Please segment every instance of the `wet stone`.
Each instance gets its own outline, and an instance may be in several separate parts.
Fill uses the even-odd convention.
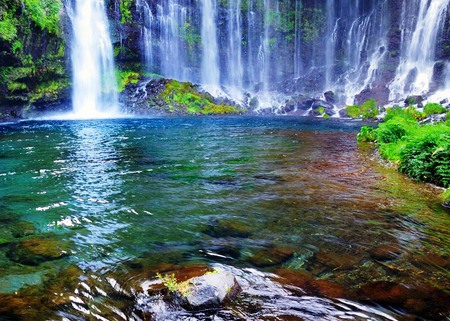
[[[370,256],[374,259],[380,261],[384,261],[393,260],[397,258],[401,255],[401,251],[398,247],[391,245],[381,245],[376,247],[370,251]]]
[[[70,248],[70,244],[71,243],[52,238],[38,237],[40,238],[31,238],[12,244],[10,249],[7,253],[7,257],[12,261],[26,265],[38,265],[43,262],[59,259],[69,255]]]
[[[266,248],[261,250],[256,253],[250,258],[250,262],[254,265],[258,267],[265,267],[277,265],[284,263],[292,257],[294,253],[291,249],[284,247],[272,247]]]
[[[221,271],[217,273],[206,274],[201,276],[192,278],[185,282],[187,283],[183,290],[174,292],[175,299],[174,301],[178,303],[183,307],[189,310],[195,310],[193,311],[216,309],[221,307],[224,303],[232,301],[241,291],[241,289],[235,277],[229,272],[223,272]]]
[[[238,221],[226,220],[219,220],[214,222],[210,225],[208,227],[204,232],[206,234],[215,237],[231,237],[248,238],[251,234],[250,227]]]
[[[29,222],[25,221],[18,221],[13,224],[12,223],[11,232],[14,238],[19,238],[31,235],[35,233],[35,228],[33,224]]]
[[[359,262],[360,259],[348,253],[341,253],[329,252],[322,250],[314,254],[314,264],[324,266],[331,269],[349,269]]]

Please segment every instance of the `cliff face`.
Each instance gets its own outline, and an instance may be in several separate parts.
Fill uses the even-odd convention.
[[[60,1],[38,0],[0,0],[0,117],[5,117],[9,115],[16,117],[20,116],[28,109],[34,109],[49,108],[53,105],[59,105],[69,101],[69,77],[68,58],[66,49],[67,37],[67,17]]]
[[[369,0],[324,0],[320,1],[298,0],[198,0],[110,0],[106,2],[119,81],[126,81],[118,87],[123,88],[130,74],[159,75],[178,80],[237,89],[240,95],[254,95],[253,104],[264,107],[262,97],[274,92],[289,96],[304,94],[315,97],[331,89],[335,94],[335,102],[342,105],[374,98],[381,103],[403,98],[421,87],[413,80],[431,65],[432,71],[426,71],[429,80],[425,91],[416,94],[426,94],[450,84],[450,3],[440,9],[440,23],[433,28],[439,30],[429,49],[432,57],[416,61],[408,57],[413,50],[405,45],[411,42],[417,26],[432,17],[432,12],[422,10],[424,0],[391,0],[387,1]],[[0,113],[20,115],[24,109],[39,110],[70,105],[71,65],[70,61],[71,27],[66,7],[71,3],[58,0],[0,0]],[[204,27],[207,23],[211,24],[209,30]],[[408,64],[419,66],[408,69]],[[213,28],[215,36],[208,34]],[[207,83],[213,79],[214,84]]]

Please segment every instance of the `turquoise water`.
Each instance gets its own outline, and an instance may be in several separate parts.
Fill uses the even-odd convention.
[[[331,282],[346,290],[338,295],[374,307],[386,315],[368,315],[373,319],[400,318],[409,313],[432,319],[448,316],[449,304],[440,304],[439,309],[430,302],[435,296],[446,297],[449,287],[450,215],[440,206],[439,191],[432,187],[412,182],[379,161],[370,147],[356,145],[356,134],[362,123],[291,118],[258,118],[226,117],[174,118],[61,121],[28,121],[0,126],[0,288],[6,303],[17,304],[11,297],[14,293],[33,303],[48,294],[45,290],[51,280],[62,296],[75,295],[77,289],[61,284],[68,268],[77,268],[76,279],[90,284],[101,277],[114,278],[126,288],[137,278],[141,281],[155,279],[155,274],[169,263],[172,267],[222,265],[229,269],[258,271],[286,277],[288,286],[297,286],[298,276],[288,278],[288,271],[306,273],[315,281]],[[67,302],[48,304],[47,309],[32,306],[25,316],[0,307],[0,317],[25,320],[31,315],[49,319],[53,315],[70,320],[96,319]],[[118,298],[107,304],[115,306],[132,321],[130,310],[145,321],[145,311],[158,319],[156,310],[143,308],[136,303],[137,294],[126,299]],[[28,250],[22,250],[22,242],[43,238],[51,241],[46,246],[56,250],[61,256],[31,259]],[[369,296],[362,289],[382,284],[383,298]],[[341,319],[329,305],[321,319]],[[391,294],[401,285],[413,290],[398,298]],[[337,299],[323,291],[303,290],[309,295]],[[234,308],[245,314],[252,309],[244,300]],[[221,317],[228,320],[240,319],[225,308]],[[253,315],[253,319],[270,320],[262,311]],[[121,314],[114,310],[114,316],[98,313],[109,321]],[[281,258],[275,254],[280,248],[289,253]],[[282,314],[295,315],[280,308],[278,319],[283,320]],[[413,306],[420,303],[426,306],[420,309]],[[262,263],[256,258],[268,256]],[[307,314],[296,317],[308,319]],[[416,297],[418,292],[428,294]]]

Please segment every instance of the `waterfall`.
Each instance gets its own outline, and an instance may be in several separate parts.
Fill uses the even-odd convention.
[[[302,3],[300,0],[296,0],[295,5],[295,12],[294,31],[295,35],[294,36],[294,77],[299,78],[303,71],[303,67],[301,54],[302,50],[301,40],[302,36],[301,27],[301,21]]]
[[[442,28],[442,26],[450,0],[403,0],[403,13],[401,24],[402,30],[402,41],[403,45],[402,49],[401,60],[396,72],[396,77],[390,85],[391,95],[391,100],[401,99],[410,94],[426,94],[430,89],[431,80],[432,82],[437,37]],[[406,14],[408,12],[417,12],[417,18],[413,20],[413,17]],[[412,28],[411,24],[411,20],[416,22]]]
[[[145,0],[137,0],[136,3],[137,11],[141,13],[142,24],[141,29],[141,33],[140,38],[141,38],[144,56],[144,60],[146,64],[148,70],[152,71],[154,66],[153,47],[153,40],[152,30],[154,18],[150,8],[148,4]]]
[[[186,29],[186,17],[187,13],[186,8],[180,5],[174,0],[168,0],[157,6],[159,21],[160,38],[159,53],[161,61],[161,72],[165,77],[177,79],[181,81],[185,81],[189,80],[185,72],[186,70],[186,52],[183,41],[181,32]]]
[[[242,31],[241,27],[242,23],[241,18],[241,0],[228,0],[228,23],[227,27],[228,41],[227,58],[228,62],[227,81],[228,86],[241,90],[243,89],[243,73],[244,75],[242,60]]]
[[[335,53],[336,40],[337,34],[336,29],[338,21],[335,22],[335,9],[334,11],[335,1],[333,0],[326,0],[326,16],[327,32],[332,38],[327,39],[325,49],[325,66],[326,70],[325,77],[325,87],[326,89],[330,88],[332,79],[334,73]]]
[[[102,115],[109,116],[118,112],[117,87],[113,57],[113,50],[109,34],[109,30],[103,0],[76,0],[74,11],[69,3],[68,10],[71,19],[73,30],[72,58],[73,74],[73,108],[76,116],[84,118],[97,117]]]
[[[201,73],[201,80],[202,84],[216,90],[220,87],[220,74],[218,54],[218,46],[216,16],[217,16],[215,0],[201,0],[202,12],[202,23],[201,28],[202,50]]]

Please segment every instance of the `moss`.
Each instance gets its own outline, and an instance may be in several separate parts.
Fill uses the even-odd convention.
[[[137,84],[140,78],[140,74],[136,72],[129,70],[123,70],[125,71],[120,70],[116,70],[116,75],[118,86],[118,91],[121,92],[124,90],[127,85],[132,84]]]
[[[361,105],[351,105],[346,107],[347,115],[352,118],[374,119],[379,113],[376,101],[373,99],[369,99],[360,106]]]
[[[210,95],[205,93],[203,94],[198,92],[192,84],[188,82],[179,82],[175,80],[171,80],[165,85],[165,89],[160,93],[159,98],[161,100],[165,103],[165,107],[163,108],[170,112],[180,112],[190,114],[201,114],[205,115],[214,114],[234,114],[243,112],[236,107],[225,104],[216,104]]]
[[[17,19],[16,19],[10,15],[7,11],[3,11],[5,12],[0,12],[0,39],[4,40],[8,42],[12,42],[17,36],[17,29],[16,27],[17,23]]]
[[[25,7],[30,18],[33,22],[43,30],[47,30],[50,34],[58,34],[59,30],[59,14],[61,7],[60,1],[56,0],[24,0]]]
[[[66,80],[51,80],[53,81],[43,82],[39,83],[39,84],[31,94],[30,101],[32,103],[45,98],[46,101],[54,101],[58,100],[61,91],[69,87],[70,83]]]
[[[130,24],[132,21],[132,17],[131,10],[132,0],[120,0],[121,24]]]
[[[325,27],[325,14],[321,8],[305,8],[302,10],[301,27],[302,33],[302,37],[305,42],[311,42],[318,38],[323,32]]]

